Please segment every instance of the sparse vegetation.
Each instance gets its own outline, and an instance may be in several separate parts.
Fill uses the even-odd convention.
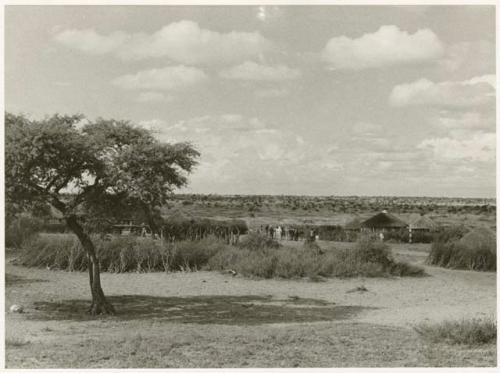
[[[239,247],[243,249],[247,249],[252,251],[259,250],[273,249],[277,249],[281,247],[280,243],[264,235],[255,232],[252,232],[240,243]]]
[[[29,341],[22,339],[18,338],[14,338],[10,337],[12,338],[6,338],[5,342],[5,346],[8,348],[13,348],[22,347],[30,343]]]
[[[128,272],[185,271],[204,269],[215,270],[227,270],[232,269],[244,275],[266,278],[339,277],[367,276],[372,277],[395,275],[400,276],[417,276],[423,274],[423,269],[406,263],[400,263],[393,260],[388,246],[380,242],[364,239],[358,242],[354,248],[322,250],[316,242],[308,242],[302,247],[284,247],[277,242],[256,233],[248,236],[237,246],[230,246],[219,240],[212,238],[195,241],[184,241],[169,243],[133,236],[114,237],[108,240],[94,237],[102,271],[115,273]],[[80,242],[71,234],[41,234],[23,245],[24,250],[16,262],[25,266],[75,271],[86,271],[88,261]]]
[[[423,269],[406,263],[395,262],[391,255],[389,247],[380,242],[363,239],[353,249],[334,249],[322,252],[317,244],[309,243],[303,247],[285,247],[278,249],[265,248],[257,251],[246,248],[236,247],[227,247],[215,254],[208,262],[208,268],[212,270],[222,270],[233,269],[244,275],[267,278],[297,278],[304,277],[315,278],[319,276],[326,277],[348,277],[359,276],[374,277],[395,275],[400,276],[419,276],[424,274]]]
[[[473,346],[491,343],[496,343],[497,331],[496,321],[490,319],[466,319],[458,321],[446,321],[434,324],[421,324],[414,329],[424,337],[435,343],[462,344]]]

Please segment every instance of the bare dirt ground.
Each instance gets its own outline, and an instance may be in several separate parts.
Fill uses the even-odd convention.
[[[480,317],[496,317],[496,274],[450,270],[425,266],[428,276],[420,278],[375,278],[329,279],[323,283],[304,280],[255,280],[213,272],[124,274],[103,274],[104,290],[119,312],[116,316],[91,319],[84,312],[90,298],[86,273],[72,273],[20,267],[6,263],[6,308],[13,304],[21,304],[26,308],[23,314],[6,313],[6,363],[8,368],[164,367],[295,367],[416,366],[496,366],[496,348],[493,344],[478,348],[432,344],[424,340],[414,331],[413,326],[421,322]],[[396,245],[392,248],[396,258],[422,264],[428,248],[424,245]],[[368,291],[355,290],[363,285]]]

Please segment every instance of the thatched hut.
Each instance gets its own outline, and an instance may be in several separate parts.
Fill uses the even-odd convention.
[[[408,224],[385,210],[368,219],[361,223],[361,231],[374,232],[385,232],[402,230],[407,228]]]
[[[415,232],[429,232],[433,231],[437,229],[437,224],[427,216],[423,215],[419,215],[410,221],[409,226],[410,231]]]
[[[345,230],[348,231],[353,231],[357,232],[361,230],[361,226],[362,222],[360,218],[359,217],[355,217],[354,219],[347,223],[344,227]]]

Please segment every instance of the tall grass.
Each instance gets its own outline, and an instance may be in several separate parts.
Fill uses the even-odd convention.
[[[118,273],[124,272],[181,271],[204,269],[213,270],[227,270],[232,269],[244,275],[265,278],[337,277],[368,276],[417,276],[423,274],[423,269],[403,263],[398,263],[393,260],[389,247],[383,243],[366,239],[360,240],[354,248],[323,251],[316,243],[308,243],[301,247],[284,247],[276,242],[258,234],[250,235],[237,246],[230,246],[214,238],[195,241],[183,241],[170,243],[134,236],[119,236],[106,240],[93,236],[100,262],[102,271]],[[73,271],[83,271],[87,269],[87,259],[83,249],[75,236],[68,234],[41,234],[25,244],[22,253],[18,259],[19,264],[34,267],[47,267]]]
[[[345,277],[362,276],[373,277],[394,275],[401,276],[416,276],[423,275],[423,269],[404,263],[398,263],[393,260],[388,246],[380,242],[363,239],[353,248],[347,249],[332,249],[324,252],[308,245],[301,247],[265,248],[257,251],[242,247],[225,247],[208,260],[208,270],[225,270],[232,269],[245,275],[250,276],[268,278],[293,278],[308,277],[313,278],[318,276],[329,277]]]
[[[469,232],[462,228],[452,228],[443,231],[435,236],[427,262],[430,264],[455,269],[463,269],[483,271],[492,271],[496,270],[496,238],[494,233],[486,228],[477,228]]]
[[[43,223],[41,219],[25,214],[6,220],[5,225],[5,247],[10,248],[20,248],[23,243],[24,242],[30,239],[38,233],[42,228]]]
[[[491,319],[475,319],[465,320],[457,321],[445,321],[440,323],[432,324],[425,323],[415,327],[415,330],[424,337],[435,343],[444,342],[450,344],[464,344],[473,346],[496,342],[497,334],[497,329],[496,322]]]
[[[205,266],[209,258],[224,246],[220,241],[210,238],[198,241],[185,241],[165,244],[158,240],[133,236],[122,236],[114,237],[109,240],[104,240],[95,235],[92,240],[96,244],[97,254],[100,260],[101,270],[116,273],[124,272],[179,271],[196,270]],[[87,259],[84,251],[76,236],[69,234],[41,234],[24,244],[22,252],[17,263],[32,267],[47,267],[73,271],[82,271],[87,270]]]

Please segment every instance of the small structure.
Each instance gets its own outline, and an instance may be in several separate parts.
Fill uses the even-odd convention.
[[[402,220],[384,210],[382,212],[368,219],[361,223],[361,231],[370,232],[383,232],[396,231],[408,228],[408,224]]]
[[[360,217],[356,216],[353,220],[349,222],[344,226],[345,238],[348,241],[354,241],[357,239],[358,235],[361,230],[361,225],[362,221],[361,221]]]
[[[437,229],[437,224],[427,216],[423,215],[421,215],[411,220],[409,226],[409,230],[412,232],[429,232],[433,231]]]
[[[344,226],[344,229],[347,231],[352,231],[357,232],[361,230],[361,226],[362,222],[360,218],[358,217],[355,218]]]

